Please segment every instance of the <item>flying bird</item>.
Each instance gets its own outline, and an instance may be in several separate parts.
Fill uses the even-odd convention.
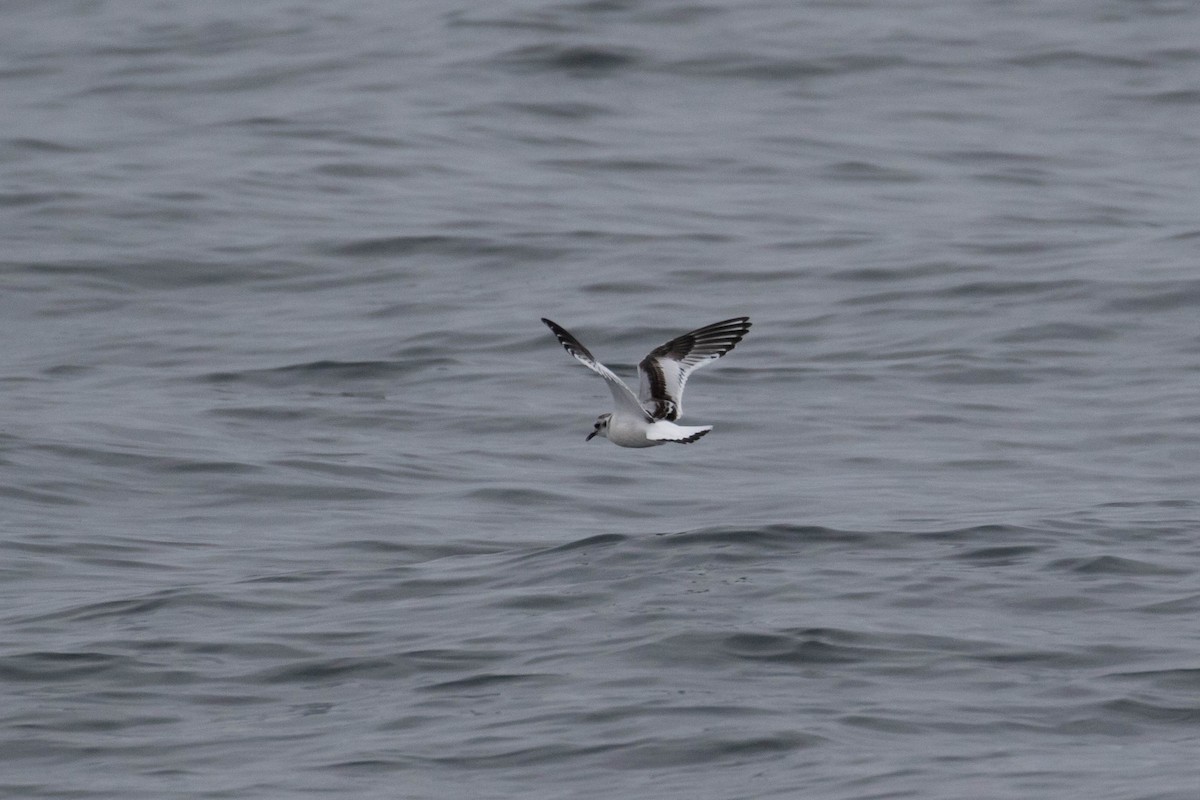
[[[569,354],[606,380],[615,402],[615,411],[600,415],[586,441],[599,435],[622,447],[652,447],[670,442],[684,444],[695,442],[712,430],[712,426],[681,426],[675,423],[682,414],[682,394],[689,376],[696,369],[728,353],[751,328],[749,317],[742,316],[711,324],[677,337],[654,349],[639,363],[640,387],[637,395],[612,371],[596,359],[580,341],[564,328],[551,320],[542,318]]]

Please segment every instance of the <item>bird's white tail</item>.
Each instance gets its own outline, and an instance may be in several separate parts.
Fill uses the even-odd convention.
[[[704,426],[692,427],[680,426],[665,420],[658,420],[650,425],[647,430],[647,438],[651,440],[685,444],[695,442],[712,430],[712,426]]]

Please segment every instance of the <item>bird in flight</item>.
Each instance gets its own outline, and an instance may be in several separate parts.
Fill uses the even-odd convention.
[[[749,316],[729,319],[702,327],[677,337],[654,349],[639,363],[640,387],[637,395],[612,371],[597,360],[579,340],[564,328],[551,320],[542,318],[569,354],[606,380],[616,405],[615,411],[600,415],[586,441],[599,435],[622,447],[652,447],[670,442],[684,444],[695,442],[712,430],[712,426],[680,426],[675,423],[682,414],[682,395],[687,379],[694,370],[726,354],[741,340],[751,327]]]

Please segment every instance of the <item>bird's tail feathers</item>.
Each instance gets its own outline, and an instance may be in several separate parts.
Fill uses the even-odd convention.
[[[713,426],[696,426],[692,427],[680,426],[661,420],[651,426],[647,433],[647,438],[652,440],[686,444],[695,442],[712,430]]]

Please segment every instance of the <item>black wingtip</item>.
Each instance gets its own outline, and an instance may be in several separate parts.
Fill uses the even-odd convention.
[[[748,331],[752,324],[751,320],[749,316],[738,316],[716,323],[707,327],[714,328],[718,328],[728,326],[737,325],[743,332]]]
[[[749,316],[739,316],[708,326],[707,330],[728,337],[729,343],[725,351],[720,354],[722,356],[731,351],[737,344],[741,342],[752,326]]]
[[[573,356],[580,357],[581,355],[584,359],[594,361],[594,357],[587,348],[580,343],[576,337],[564,328],[551,320],[547,318],[541,318],[541,321],[546,324],[567,352]]]

